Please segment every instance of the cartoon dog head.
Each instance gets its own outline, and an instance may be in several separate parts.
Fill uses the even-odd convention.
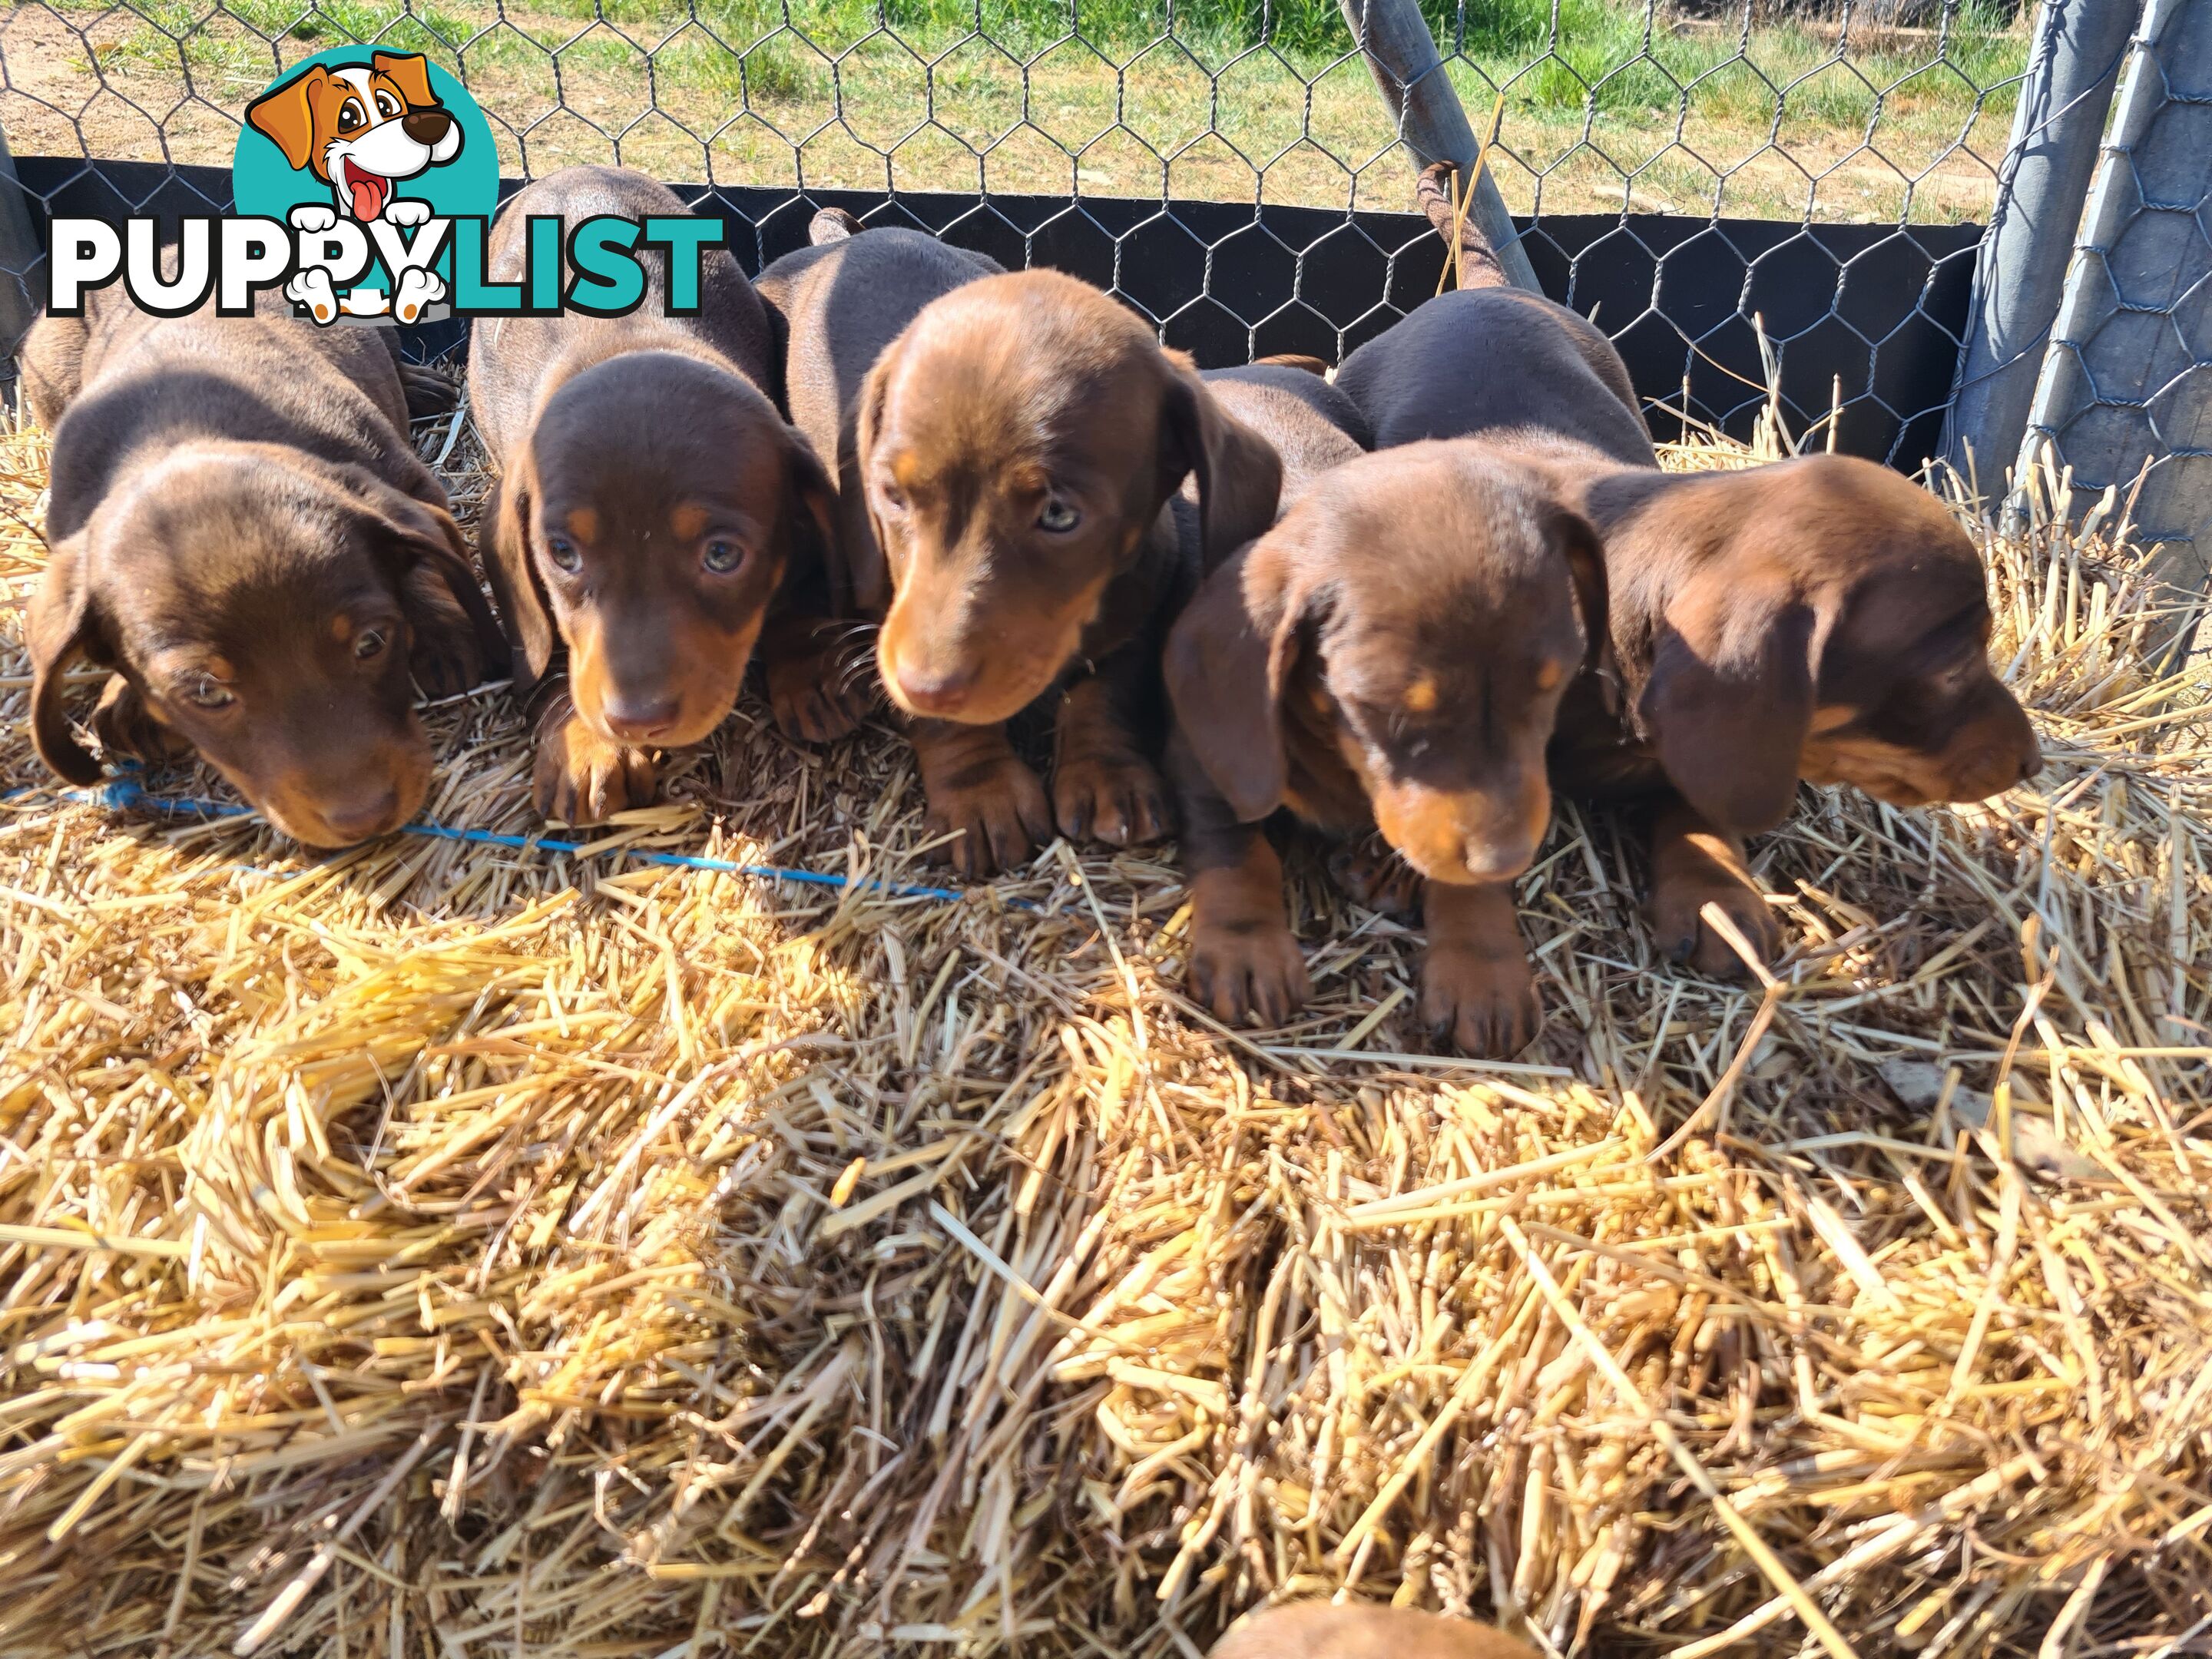
[[[331,186],[338,210],[364,222],[380,217],[393,197],[396,183],[453,161],[463,145],[462,128],[432,92],[423,55],[376,52],[368,66],[312,67],[250,105],[246,114],[252,125],[278,145],[293,169],[305,168]]]

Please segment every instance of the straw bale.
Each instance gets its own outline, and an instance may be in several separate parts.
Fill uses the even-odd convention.
[[[1194,1655],[1234,1613],[1269,1597],[1342,1591],[1502,1620],[1553,1651],[2164,1654],[2212,1629],[2212,1079],[2205,1068],[2212,900],[2205,684],[2156,650],[2172,622],[2111,505],[2070,532],[2057,479],[2020,537],[1987,534],[2001,664],[2038,714],[2052,763],[2037,786],[1973,809],[1899,813],[1847,791],[1813,792],[1757,860],[1792,944],[1770,984],[1706,981],[1654,959],[1616,828],[1569,808],[1521,895],[1551,1014],[1543,1043],[1514,1067],[1437,1057],[1413,1018],[1418,939],[1330,890],[1315,855],[1292,860],[1318,1000],[1286,1030],[1223,1031],[1178,994],[1185,912],[1169,855],[1045,850],[1029,868],[952,903],[651,865],[655,849],[898,879],[921,868],[912,766],[887,727],[823,754],[783,743],[750,701],[711,746],[674,763],[668,802],[594,833],[592,857],[405,836],[336,857],[307,856],[244,820],[124,813],[57,795],[29,748],[18,608],[41,568],[42,439],[0,433],[0,1655],[673,1656],[724,1651]],[[525,737],[495,689],[436,707],[439,823],[530,834]],[[1759,452],[1711,441],[1670,454],[1676,466],[1741,465]],[[449,476],[471,511],[484,483],[463,435]],[[212,778],[179,768],[156,791],[217,795]]]

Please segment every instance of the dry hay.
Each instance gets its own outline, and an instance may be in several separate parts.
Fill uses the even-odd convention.
[[[1168,858],[1043,853],[1030,870],[954,905],[649,866],[655,848],[896,877],[920,834],[908,762],[886,732],[816,756],[778,740],[752,706],[675,775],[676,804],[626,816],[584,859],[404,836],[335,859],[305,858],[253,823],[125,815],[53,796],[26,738],[18,619],[8,622],[0,888],[0,1654],[392,1656],[1001,1651],[1192,1656],[1233,1613],[1268,1596],[1338,1589],[1528,1622],[1557,1650],[1747,1652],[2161,1654],[2212,1620],[2212,1235],[2204,1200],[2211,848],[2202,682],[2145,667],[2154,617],[2141,557],[2091,529],[1991,543],[2002,660],[2050,740],[2043,786],[1971,811],[1897,813],[1848,792],[1818,793],[1759,856],[1795,945],[1772,986],[1717,984],[1653,962],[1614,827],[1568,812],[1523,894],[1552,1021],[1527,1070],[1438,1065],[1410,1023],[1415,942],[1299,868],[1297,902],[1322,1000],[1284,1032],[1224,1033],[1177,995],[1182,904]],[[434,711],[447,762],[434,817],[526,832],[526,752],[496,691]],[[39,571],[40,440],[7,436],[0,575],[18,603]],[[1674,465],[1741,465],[1743,450],[1710,444]]]

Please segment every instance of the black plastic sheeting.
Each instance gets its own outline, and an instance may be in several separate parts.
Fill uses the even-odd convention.
[[[1966,319],[1979,227],[1819,224],[1638,215],[1545,216],[1527,242],[1546,293],[1593,318],[1622,350],[1657,437],[1674,436],[1686,393],[1691,414],[1740,438],[1748,435],[1766,398],[1759,331],[1777,360],[1784,417],[1796,434],[1841,409],[1835,447],[1915,470],[1936,449]],[[842,206],[873,225],[902,223],[989,254],[1010,267],[1048,264],[1112,289],[1206,368],[1240,363],[1263,354],[1300,351],[1334,362],[1437,290],[1445,249],[1420,215],[1214,202],[821,191],[676,185],[692,202],[709,196],[729,222],[732,248],[750,271],[804,242],[817,207]],[[19,156],[19,179],[46,214],[113,217],[217,212],[229,206],[229,175],[216,167]],[[439,356],[460,343],[465,323],[414,330],[417,349]]]

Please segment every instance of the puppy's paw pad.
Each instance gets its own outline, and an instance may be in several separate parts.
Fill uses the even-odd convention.
[[[533,795],[539,811],[547,817],[574,825],[597,823],[624,810],[650,804],[656,790],[656,769],[649,752],[605,742],[572,719],[540,737],[534,768]]]
[[[925,834],[932,842],[957,830],[957,837],[933,849],[932,859],[950,863],[962,877],[988,876],[1020,865],[1052,834],[1052,819],[1042,785],[1027,766],[1011,755],[964,769],[957,778],[929,789]]]
[[[1194,929],[1188,957],[1187,982],[1191,996],[1225,1024],[1236,1026],[1253,1016],[1264,1026],[1277,1027],[1285,1024],[1310,997],[1310,979],[1295,935],[1277,921],[1205,925]]]
[[[1431,1032],[1471,1056],[1504,1059],[1518,1052],[1532,1041],[1540,1023],[1542,1011],[1533,974],[1525,957],[1517,952],[1502,957],[1458,945],[1431,946],[1424,965],[1420,1005],[1422,1018]]]
[[[431,217],[433,210],[429,202],[410,198],[397,198],[388,204],[382,216],[389,222],[402,227],[416,227],[425,222]]]
[[[1330,872],[1345,893],[1361,907],[1395,918],[1418,917],[1421,905],[1423,878],[1396,851],[1376,836],[1340,848],[1330,860]]]
[[[1749,971],[1741,955],[1720,933],[1705,922],[1701,913],[1707,903],[1716,903],[1757,954],[1762,964],[1772,962],[1783,943],[1780,926],[1759,892],[1734,878],[1718,873],[1711,878],[1680,878],[1662,884],[1653,894],[1650,915],[1658,949],[1668,959],[1687,964],[1698,973],[1717,978],[1741,977]]]
[[[1103,755],[1061,759],[1053,780],[1054,817],[1060,832],[1072,841],[1095,839],[1117,848],[1161,840],[1170,832],[1173,820],[1164,785],[1157,770],[1139,757]]]
[[[289,224],[297,230],[310,234],[318,234],[332,228],[337,222],[337,211],[328,205],[305,203],[292,209],[288,216]]]

